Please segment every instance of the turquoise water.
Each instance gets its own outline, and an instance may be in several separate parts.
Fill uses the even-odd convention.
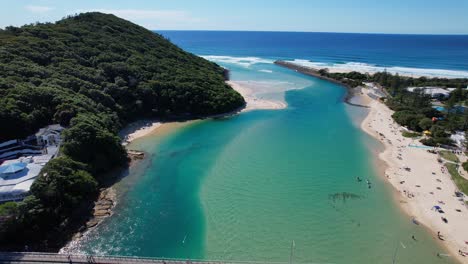
[[[374,169],[374,153],[367,148],[377,144],[358,129],[356,122],[364,115],[363,110],[345,105],[342,101],[345,90],[334,84],[303,76],[270,64],[253,65],[247,68],[226,63],[232,71],[232,79],[272,84],[275,89],[268,95],[272,98],[284,98],[289,105],[288,109],[273,111],[252,111],[228,118],[190,122],[171,130],[135,141],[130,147],[144,150],[150,155],[146,160],[131,168],[128,176],[117,185],[121,197],[113,215],[81,241],[77,250],[97,254],[125,255],[220,260],[244,260],[288,262],[293,244],[293,262],[338,263],[390,263],[395,255],[398,263],[447,263],[451,260],[436,258],[436,252],[445,252],[424,229],[411,223],[411,218],[400,211],[391,190]],[[357,176],[371,181],[372,189],[368,188],[366,182],[356,182]],[[281,93],[283,88],[302,88]],[[411,239],[412,234],[416,236],[417,242]]]

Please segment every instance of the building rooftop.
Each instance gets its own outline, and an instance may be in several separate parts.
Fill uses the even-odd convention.
[[[49,146],[48,154],[37,156],[23,157],[13,160],[8,160],[3,163],[1,167],[5,167],[14,164],[20,163],[25,164],[25,168],[13,173],[0,173],[0,202],[19,200],[23,199],[29,191],[31,186],[39,174],[44,165],[54,157],[58,151],[58,147]]]
[[[39,173],[43,166],[35,163],[28,163],[25,167],[25,168],[15,173],[1,173],[0,176],[0,186],[15,185],[27,180],[35,178]],[[9,165],[7,164],[3,164],[2,166]]]
[[[437,97],[445,97],[445,98],[449,97],[450,93],[456,89],[457,88],[453,88],[435,87],[431,87],[427,86],[429,87],[409,87],[408,86],[407,91],[413,92],[417,90],[420,90],[424,92],[425,94],[430,95],[434,98]]]
[[[50,125],[40,129],[36,134],[31,136],[24,140],[11,140],[0,143],[0,202],[23,200],[28,193],[31,186],[44,166],[53,158],[57,156],[59,150],[60,140],[60,133],[64,128],[59,125]]]
[[[39,130],[35,135],[37,136],[35,137],[46,135],[51,133],[56,134],[60,134],[63,129],[65,128],[58,124],[53,124],[40,129]]]

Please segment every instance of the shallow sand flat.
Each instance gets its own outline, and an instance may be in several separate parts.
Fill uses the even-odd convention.
[[[458,250],[468,252],[468,244],[464,241],[468,241],[468,209],[464,202],[455,197],[454,193],[457,189],[445,167],[437,162],[437,155],[427,152],[427,148],[408,147],[411,145],[422,146],[417,140],[406,138],[401,135],[403,128],[394,122],[391,116],[393,112],[384,104],[369,97],[366,90],[364,96],[368,98],[370,111],[361,126],[364,131],[381,141],[386,148],[379,156],[388,166],[385,171],[385,176],[400,194],[398,198],[400,203],[407,213],[421,223],[428,227],[434,233],[434,239],[438,240],[437,235],[439,231],[446,241],[440,241],[449,251],[450,255],[457,258],[463,263],[468,263],[468,257],[459,256]],[[437,204],[444,210],[443,214],[430,209]],[[448,224],[442,221],[441,217],[447,218]],[[411,171],[404,170],[407,165]],[[455,210],[460,209],[461,213]]]
[[[234,89],[241,94],[244,98],[246,102],[246,107],[241,111],[248,111],[261,109],[268,110],[283,109],[287,107],[287,103],[277,100],[270,100],[259,97],[256,94],[252,89],[247,87],[243,85],[239,82],[231,81],[226,82]]]

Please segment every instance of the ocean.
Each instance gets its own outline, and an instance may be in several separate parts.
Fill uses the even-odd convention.
[[[375,154],[380,145],[360,130],[359,123],[366,114],[365,109],[353,107],[342,103],[346,91],[338,85],[275,66],[272,62],[277,59],[304,60],[312,63],[365,65],[371,67],[394,67],[429,71],[442,70],[450,75],[468,72],[468,36],[422,36],[309,33],[165,31],[160,33],[184,49],[218,63],[231,70],[231,79],[242,83],[257,91],[259,97],[285,101],[289,106],[282,110],[257,110],[230,117],[183,123],[133,142],[131,148],[145,150],[148,158],[128,170],[128,176],[116,185],[119,195],[119,202],[112,215],[77,244],[75,250],[85,253],[170,258],[278,262],[313,263],[394,263],[452,263],[450,258],[438,258],[436,254],[445,251],[423,227],[413,224],[410,217],[402,212],[391,188],[377,172]],[[370,180],[372,186],[356,181],[357,177]]]
[[[260,60],[274,61],[278,59],[294,61],[308,65],[332,68],[337,67],[344,69],[364,70],[372,72],[386,70],[390,72],[408,74],[449,77],[459,77],[468,78],[468,35],[411,35],[377,34],[325,33],[281,32],[248,32],[186,31],[159,31],[159,33],[188,50],[198,55],[213,56],[223,56],[215,59],[227,62],[234,62],[240,60],[246,64],[256,63]]]

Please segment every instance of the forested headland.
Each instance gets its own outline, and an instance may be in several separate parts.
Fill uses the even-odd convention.
[[[31,188],[31,195],[20,203],[8,203],[0,206],[0,215],[3,220],[0,231],[0,248],[22,250],[27,244],[31,250],[46,250],[59,248],[81,224],[81,216],[86,213],[97,194],[99,187],[105,180],[102,175],[114,168],[127,164],[127,155],[116,133],[130,121],[148,117],[165,119],[192,118],[234,111],[245,104],[243,97],[225,83],[223,73],[224,69],[213,63],[182,50],[161,36],[141,27],[112,15],[97,13],[85,13],[65,18],[55,23],[32,24],[19,27],[7,27],[0,31],[0,141],[26,137],[45,125],[58,123],[66,127],[63,136],[64,140],[60,149],[61,155],[47,164]]]

